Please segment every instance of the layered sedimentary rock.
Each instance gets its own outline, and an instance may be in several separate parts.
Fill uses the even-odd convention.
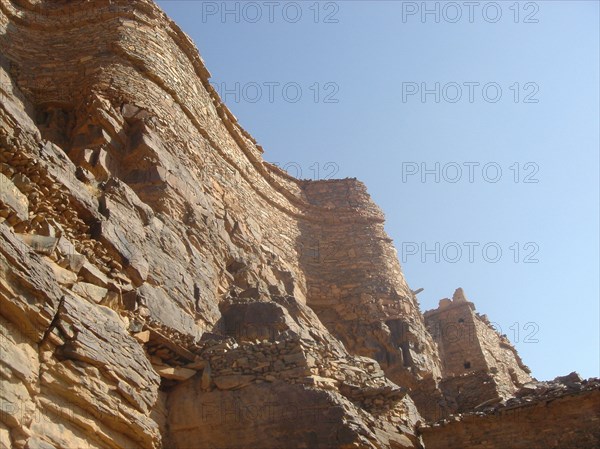
[[[349,444],[415,446],[414,425],[420,417],[406,391],[386,378],[376,361],[348,352],[306,303],[337,288],[357,301],[380,284],[381,293],[368,305],[374,312],[397,285],[396,302],[409,293],[395,260],[377,270],[377,279],[362,288],[363,272],[370,256],[377,262],[393,256],[392,246],[383,231],[383,216],[357,180],[343,180],[318,189],[290,177],[260,160],[261,148],[239,126],[208,83],[208,73],[189,39],[150,2],[62,3],[2,2],[3,173],[11,187],[6,196],[3,250],[6,290],[1,304],[13,325],[22,326],[32,317],[41,320],[31,341],[22,341],[39,359],[29,380],[40,387],[25,394],[32,413],[43,417],[43,432],[29,419],[5,423],[11,441],[36,439],[55,446],[83,446],[158,447],[168,440],[183,448],[201,440],[206,447],[236,444],[230,425],[203,441],[193,435],[205,433],[207,423],[186,408],[184,397],[196,404],[201,391],[209,399],[236,395],[259,408],[266,387],[280,404],[315,405],[331,417],[325,433],[306,420],[300,425],[275,413],[271,441],[265,440],[265,432],[242,444],[328,446]],[[340,232],[353,232],[364,244],[338,282],[307,280],[308,264],[329,264],[325,240]],[[409,374],[412,366],[425,373],[437,360],[432,348],[430,356],[400,367]],[[62,419],[54,417],[61,405],[74,404],[67,432],[62,430]],[[421,341],[426,332],[421,316],[411,313],[421,335],[412,339]],[[27,298],[38,281],[50,284],[38,287],[35,305]],[[377,343],[400,353],[382,334]],[[405,297],[413,312],[417,310],[412,297]]]
[[[459,348],[483,377],[467,375],[473,399],[467,400],[454,390],[466,386],[455,368],[456,358],[447,338],[435,334],[431,325],[464,305],[424,317],[402,274],[393,244],[383,230],[383,214],[371,200],[364,185],[355,179],[313,182],[297,180],[262,160],[260,146],[243,130],[209,84],[209,74],[190,39],[150,1],[80,1],[0,0],[0,323],[2,356],[0,366],[0,448],[76,448],[361,447],[422,448],[420,430],[426,421],[471,407],[481,399],[503,402],[530,378],[512,348],[468,310],[479,344]]]

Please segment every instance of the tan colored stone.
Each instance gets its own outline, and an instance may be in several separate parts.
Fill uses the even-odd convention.
[[[146,330],[146,331],[139,332],[133,335],[135,339],[141,343],[147,343],[150,339],[150,331]]]
[[[18,234],[18,237],[35,251],[41,254],[50,255],[54,250],[58,242],[57,238],[51,236],[47,236],[32,234]]]
[[[462,291],[440,305],[442,315],[465,311],[479,345],[454,344],[426,329],[436,317],[422,315],[415,297],[404,278],[393,243],[384,230],[384,215],[371,199],[364,184],[354,179],[312,181],[295,179],[262,159],[263,149],[239,124],[210,84],[210,76],[192,41],[151,2],[139,0],[104,2],[3,2],[0,11],[2,58],[0,66],[0,170],[12,182],[0,208],[0,311],[15,327],[2,334],[8,357],[1,362],[2,403],[21,403],[23,413],[0,415],[0,444],[21,449],[79,448],[260,447],[421,448],[418,424],[458,408],[487,407],[515,400],[532,432],[522,432],[530,447],[598,447],[596,386],[570,377],[552,387],[560,396],[539,393],[548,386],[534,384],[519,388],[528,374],[510,343],[492,333],[487,321],[476,316]],[[471,416],[437,435],[445,446],[471,447],[483,441],[494,449],[509,447],[521,437],[511,419]],[[36,244],[44,259],[12,232],[61,235],[59,243]],[[552,414],[540,420],[546,398]],[[510,438],[500,436],[503,428],[512,428]],[[540,407],[520,407],[540,399]]]
[[[77,275],[71,271],[61,267],[48,257],[45,257],[45,261],[52,270],[53,271],[55,280],[60,284],[70,287],[74,285],[77,281]]]
[[[73,285],[72,290],[75,293],[95,303],[99,304],[104,300],[108,293],[107,289],[96,285],[84,282],[78,282]]]
[[[230,390],[242,388],[247,385],[251,383],[255,378],[255,376],[247,375],[226,375],[222,376],[214,377],[213,380],[216,386],[221,390]]]
[[[181,367],[157,366],[153,366],[156,371],[160,376],[165,378],[174,380],[183,381],[188,379],[195,375],[198,371]]]
[[[16,213],[20,220],[28,220],[28,211],[29,203],[27,197],[17,188],[14,183],[0,172],[0,207],[5,206],[9,207]]]
[[[95,266],[89,262],[85,261],[79,272],[80,276],[82,276],[85,281],[92,284],[105,288],[108,286],[108,277],[103,273]]]

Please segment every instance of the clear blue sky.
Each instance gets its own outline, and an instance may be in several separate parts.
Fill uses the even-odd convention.
[[[514,343],[537,379],[547,379],[576,370],[586,377],[599,375],[599,3],[595,1],[557,1],[480,3],[472,10],[462,2],[427,2],[428,15],[422,16],[422,2],[364,1],[318,2],[246,2],[158,1],[159,5],[193,38],[229,108],[265,149],[265,158],[307,178],[358,177],[387,215],[386,229],[395,242],[407,280],[413,289],[425,287],[419,297],[423,311],[431,308],[461,285],[480,313],[486,313]],[[422,182],[422,168],[430,170]],[[431,92],[421,97],[422,88]]]

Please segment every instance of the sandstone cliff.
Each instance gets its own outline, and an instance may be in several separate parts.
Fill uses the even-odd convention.
[[[477,316],[461,292],[424,317],[402,274],[393,244],[383,230],[383,214],[371,200],[363,184],[353,179],[311,182],[294,179],[262,159],[260,146],[242,129],[208,82],[210,76],[191,40],[149,0],[76,1],[0,0],[0,273],[1,389],[0,448],[142,448],[423,447],[422,433],[440,435],[450,426],[424,426],[425,422],[472,409],[482,403],[504,403],[532,379],[513,348]],[[474,334],[454,344],[446,331],[457,312]],[[582,393],[597,419],[598,411],[597,383]],[[578,447],[591,447],[599,441],[598,432],[588,431]],[[573,392],[566,391],[568,404],[578,404]],[[585,427],[595,423],[582,417]]]

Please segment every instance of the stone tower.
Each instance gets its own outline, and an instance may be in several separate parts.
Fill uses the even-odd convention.
[[[446,298],[441,300],[437,309],[427,311],[424,315],[427,328],[438,345],[442,366],[442,378],[441,387],[450,410],[459,412],[473,408],[485,402],[493,402],[508,398],[523,384],[531,380],[530,371],[522,362],[516,350],[504,335],[500,335],[492,326],[485,315],[476,314],[474,304],[466,299],[462,288],[458,288],[454,293],[452,300]]]

